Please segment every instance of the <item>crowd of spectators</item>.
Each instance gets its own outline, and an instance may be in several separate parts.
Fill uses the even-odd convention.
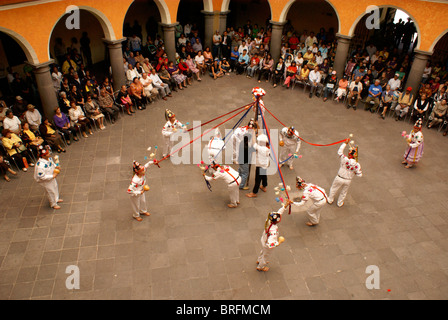
[[[94,134],[94,129],[105,130],[106,119],[112,125],[118,120],[120,111],[131,116],[138,110],[143,110],[159,98],[166,100],[172,96],[172,92],[185,89],[206,74],[215,80],[232,73],[268,82],[275,88],[280,85],[286,89],[300,85],[309,90],[309,98],[322,97],[324,102],[330,98],[345,102],[347,108],[356,110],[361,101],[365,110],[376,114],[384,120],[388,114],[393,114],[396,120],[421,118],[425,120],[428,128],[442,127],[448,123],[447,100],[448,72],[445,64],[428,62],[415,98],[411,93],[414,89],[404,87],[411,67],[412,57],[406,50],[399,50],[396,44],[377,47],[373,42],[357,47],[350,52],[343,74],[337,74],[333,67],[337,44],[334,32],[321,28],[318,33],[304,31],[300,33],[290,26],[284,28],[280,58],[275,62],[270,49],[272,30],[270,24],[263,28],[249,21],[242,27],[235,28],[230,26],[221,34],[218,30],[213,34],[211,47],[204,47],[196,24],[176,25],[176,55],[174,61],[169,61],[162,37],[149,35],[143,45],[141,36],[134,32],[127,39],[123,47],[123,71],[128,82],[120,88],[115,88],[109,77],[111,73],[99,80],[84,64],[83,57],[88,57],[87,65],[92,65],[90,49],[86,54],[88,43],[87,33],[83,34],[82,56],[74,45],[77,41],[72,40],[72,45],[64,51],[55,47],[58,63],[53,66],[51,73],[55,93],[58,97],[59,105],[55,107],[53,118],[46,119],[36,106],[36,91],[31,70],[25,70],[25,80],[17,74],[9,74],[11,92],[17,97],[11,106],[0,100],[1,151],[0,170],[8,182],[8,173],[17,174],[4,161],[14,161],[24,172],[36,160],[36,148],[42,144],[48,144],[57,152],[66,152],[65,147],[76,141]],[[448,135],[448,125],[443,134]]]

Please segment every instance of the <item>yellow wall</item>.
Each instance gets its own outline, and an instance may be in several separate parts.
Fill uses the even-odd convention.
[[[64,14],[68,5],[75,5],[88,10],[96,16],[101,24],[106,38],[113,40],[122,38],[123,23],[127,12],[133,0],[64,0],[35,5],[25,2],[23,7],[11,9],[6,6],[0,7],[0,31],[5,32],[14,38],[22,45],[30,62],[41,63],[48,61],[50,56],[49,43],[53,28]],[[368,5],[389,6],[398,8],[409,14],[415,21],[421,35],[418,50],[431,51],[439,38],[448,31],[446,20],[448,13],[448,4],[416,0],[358,0],[354,1],[342,0],[326,0],[335,10],[339,20],[339,33],[351,36],[357,23],[364,14]],[[160,12],[162,23],[175,23],[180,0],[154,0]],[[295,1],[291,0],[269,0],[272,21],[280,21],[285,20],[289,9]],[[204,0],[204,10],[209,11],[221,11],[222,7],[228,6],[229,2],[239,0]],[[295,0],[297,1],[306,3],[314,0]]]

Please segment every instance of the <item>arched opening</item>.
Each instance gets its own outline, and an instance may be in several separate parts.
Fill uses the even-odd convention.
[[[115,37],[113,30],[108,21],[101,19],[101,13],[96,13],[87,8],[79,7],[79,24],[73,28],[69,28],[71,19],[71,13],[66,14],[60,18],[54,27],[50,37],[49,46],[50,57],[62,68],[66,55],[70,54],[78,66],[78,69],[82,64],[84,68],[89,69],[95,74],[99,75],[107,72],[106,62],[108,57],[108,52],[103,39],[114,39]]]
[[[432,68],[430,77],[434,81],[436,77],[440,77],[440,82],[442,83],[448,81],[448,29],[444,34],[440,36],[438,40],[434,45],[433,54],[431,57],[431,66]]]
[[[9,107],[14,101],[16,96],[20,96],[28,102],[38,105],[39,101],[36,82],[35,81],[31,66],[25,63],[27,62],[34,63],[38,62],[34,52],[35,51],[27,50],[29,45],[23,42],[19,42],[15,37],[11,36],[9,31],[3,33],[0,29],[0,100],[4,100]]]
[[[292,3],[287,11],[286,20],[286,24],[284,30],[288,36],[296,32],[300,42],[305,42],[306,38],[313,33],[317,40],[320,42],[328,44],[333,42],[339,29],[339,20],[336,12],[332,6],[325,0],[297,0]]]
[[[191,27],[190,37],[194,35],[192,34],[196,31],[198,36],[201,40],[202,45],[204,46],[205,32],[204,27],[205,29],[204,14],[201,12],[204,11],[210,12],[214,10],[207,1],[201,0],[180,0],[177,15],[177,21],[183,28],[188,23]],[[176,42],[179,35],[180,34],[176,33]],[[183,34],[188,33],[188,31],[183,30]],[[188,34],[185,35],[188,36]]]
[[[271,9],[268,0],[231,0],[228,4],[228,9],[230,12],[227,16],[227,27],[232,27],[236,32],[240,27],[245,34],[249,28],[252,30],[252,35],[263,28],[263,31],[266,32],[270,25],[271,15]]]
[[[352,27],[349,35],[353,37],[351,43],[351,51],[361,48],[361,50],[371,43],[375,45],[378,49],[382,49],[387,46],[396,55],[401,55],[412,54],[413,50],[418,48],[419,38],[420,32],[415,20],[407,13],[400,8],[389,6],[379,7],[379,14],[373,12],[362,14]],[[374,14],[379,18],[377,25],[374,25]]]
[[[148,53],[145,46],[150,39],[154,43],[158,38],[163,39],[163,33],[159,23],[167,23],[161,14],[160,7],[163,7],[160,1],[156,3],[154,0],[136,0],[131,4],[125,17],[123,29],[123,36],[130,40],[135,34],[141,41],[141,49],[144,56],[148,57]],[[131,45],[129,42],[123,46],[126,51],[126,47]]]

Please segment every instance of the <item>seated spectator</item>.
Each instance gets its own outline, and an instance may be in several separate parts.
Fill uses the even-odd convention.
[[[13,110],[14,115],[21,119],[24,117],[24,114],[27,110],[28,102],[25,100],[20,96],[16,96],[14,104],[11,107],[12,112]]]
[[[412,120],[414,123],[419,119],[424,119],[427,111],[429,108],[430,102],[426,95],[427,94],[423,94],[418,98],[416,99],[414,105],[414,109],[412,113]]]
[[[396,73],[393,78],[390,79],[388,83],[388,84],[393,92],[396,88],[400,88],[401,86],[401,81],[398,79],[400,74]]]
[[[139,63],[140,63],[141,66],[144,62],[145,58],[140,52],[136,51],[135,54],[135,60],[136,64]]]
[[[268,82],[269,75],[272,73],[273,65],[274,65],[274,61],[270,53],[268,53],[266,57],[266,58],[263,59],[262,66],[261,66],[258,78],[258,82],[260,83],[261,82],[261,78],[263,77],[267,80],[265,81]]]
[[[358,103],[361,98],[361,94],[363,90],[363,85],[359,76],[354,81],[352,81],[349,88],[349,92],[347,97],[348,103],[347,108],[353,107],[355,111],[357,108]],[[354,105],[352,105],[352,98],[353,98],[356,97],[356,100]]]
[[[30,130],[30,128],[29,124],[25,122],[23,125],[23,130],[21,136],[21,138],[25,146],[37,157],[38,155],[38,147],[42,145],[45,141],[36,133]]]
[[[332,71],[332,74],[328,77],[325,80],[323,86],[324,84],[324,89],[323,94],[324,98],[324,102],[328,100],[328,95],[332,93],[335,89],[337,84],[337,73],[336,71]]]
[[[255,53],[250,60],[250,62],[247,68],[247,78],[251,78],[254,77],[255,72],[258,70],[260,62],[260,58],[259,58],[257,53]]]
[[[393,101],[394,91],[396,90],[392,90],[390,85],[387,85],[385,89],[382,93],[381,98],[382,105],[383,109],[382,114],[381,112],[380,116],[384,121],[386,114],[387,110],[390,108]]]
[[[83,96],[81,92],[79,91],[78,90],[76,85],[72,85],[71,88],[70,96],[69,97],[70,101],[75,101],[77,105],[84,106],[85,101]]]
[[[9,156],[13,158],[15,162],[18,166],[21,169],[25,172],[27,172],[27,164],[32,167],[34,166],[31,156],[28,150],[19,136],[7,129],[4,129],[2,133],[2,143],[7,152]]]
[[[119,113],[119,109],[118,107],[114,105],[114,101],[112,97],[108,94],[105,88],[101,89],[100,94],[98,98],[98,100],[100,107],[103,112],[103,113],[107,112],[111,118],[111,122],[114,123],[118,119]]]
[[[158,74],[160,78],[164,83],[169,85],[170,86],[170,90],[177,92],[177,84],[173,77],[172,78],[170,74],[168,71],[165,67],[166,66],[162,66]]]
[[[309,62],[314,58],[314,54],[312,53],[311,49],[308,48],[306,53],[303,56],[304,61],[303,63],[304,65],[308,65]]]
[[[319,69],[319,66],[316,65],[313,71],[312,69],[309,74],[309,83],[311,86],[310,91],[309,98],[313,98],[312,97],[314,93],[317,97],[319,95],[318,91],[319,90],[317,89],[322,87],[322,82],[321,84],[322,78],[322,76]]]
[[[132,99],[130,97],[127,89],[125,85],[124,84],[121,88],[121,89],[117,96],[117,101],[123,105],[124,105],[128,115],[132,116],[133,113],[135,113],[132,108],[134,104],[133,103]],[[153,69],[153,72],[155,72],[155,69]]]
[[[200,70],[201,74],[205,74],[207,67],[205,63],[205,58],[203,55],[201,50],[200,49],[197,53],[197,54],[194,59],[195,62],[198,69]]]
[[[25,118],[30,127],[32,131],[38,131],[38,129],[42,121],[42,117],[38,110],[36,109],[34,105],[30,104],[28,106],[28,110],[25,114]]]
[[[144,70],[141,64],[139,63],[141,62],[137,62],[135,66],[135,70],[136,70],[138,74],[142,75],[144,71]]]
[[[279,60],[275,66],[275,67],[273,70],[273,76],[274,88],[276,88],[279,82],[282,80],[285,73],[285,65],[282,57],[280,57]]]
[[[427,128],[430,129],[435,126],[440,125],[444,120],[447,113],[448,104],[446,99],[442,99],[441,101],[436,102],[433,110],[430,116],[431,121],[429,123]]]
[[[159,72],[162,66],[164,66],[166,70],[168,67],[168,62],[169,62],[167,57],[167,53],[165,51],[162,56],[158,59],[158,63],[156,67],[156,70]]]
[[[212,65],[213,61],[213,57],[212,52],[211,52],[209,47],[206,47],[205,51],[203,53],[205,59],[205,63],[209,68]]]
[[[5,117],[3,121],[3,128],[8,130],[17,135],[21,134],[22,128],[22,123],[19,119],[18,117],[13,114],[12,110],[8,109],[7,109],[5,113]]]
[[[181,73],[187,77],[187,84],[189,85],[193,84],[192,83],[193,72],[191,71],[186,63],[184,58],[180,58],[180,60],[178,64],[178,67]]]
[[[340,79],[338,84],[338,88],[336,91],[336,96],[335,101],[337,101],[339,102],[342,97],[347,95],[347,89],[349,82],[347,77],[348,76],[344,74],[343,78]]]
[[[216,58],[210,69],[210,76],[215,80],[223,76],[224,74],[224,73],[221,67],[221,62]]]
[[[132,100],[134,105],[136,106],[138,110],[142,110],[146,109],[146,104],[147,102],[145,98],[143,85],[140,80],[136,77],[131,84],[129,88],[129,94]]]
[[[299,73],[297,74],[295,79],[296,81],[305,83],[308,82],[309,78],[310,70],[308,67],[308,65],[304,65],[301,69]]]
[[[283,86],[285,86],[289,89],[291,81],[295,79],[298,70],[295,61],[292,61],[291,65],[286,69],[286,75],[285,80]]]
[[[143,70],[145,72],[149,74],[151,73],[153,69],[155,70],[151,63],[150,62],[148,58],[145,58],[142,64]]]
[[[71,107],[69,111],[69,115],[70,121],[72,126],[78,128],[84,137],[84,138],[88,138],[87,133],[88,130],[89,134],[93,135],[91,128],[90,122],[87,118],[81,107],[77,105],[75,101],[71,101]]]
[[[395,108],[395,120],[398,121],[402,119],[406,116],[409,111],[410,106],[413,104],[413,100],[412,89],[411,87],[408,87],[406,91],[399,97],[397,106]]]
[[[0,100],[0,129],[3,128],[3,120],[4,120],[6,116],[6,112],[8,109],[8,108],[4,100]]]
[[[18,173],[11,169],[10,163],[5,160],[2,154],[0,154],[0,172],[3,176],[6,181],[9,182],[11,181],[9,177],[8,178],[8,173],[10,173],[15,176],[18,175],[16,174]]]
[[[377,109],[380,103],[381,96],[382,92],[382,89],[380,85],[380,81],[378,79],[369,87],[368,96],[368,97],[365,102],[365,111],[370,110],[371,113],[374,113]],[[371,103],[372,100],[374,102],[373,107]]]
[[[152,102],[155,100],[158,95],[158,90],[154,87],[152,83],[152,79],[147,75],[149,74],[144,73],[141,79],[139,79],[140,82],[143,87],[143,96],[148,100],[146,101]]]
[[[195,40],[192,45],[193,51],[197,54],[200,50],[202,53],[203,49],[203,48],[199,38],[195,38]]]
[[[181,72],[177,66],[176,65],[175,66],[173,61],[170,61],[168,67],[167,71],[169,72],[171,76],[175,81],[179,89],[182,90],[187,87],[186,81],[187,77],[181,73]]]
[[[75,141],[79,141],[78,137],[77,136],[77,129],[71,125],[69,118],[67,117],[65,113],[62,113],[60,108],[56,108],[54,117],[53,118],[54,123],[57,129],[62,132],[62,134],[66,137],[66,141],[69,146],[71,143],[71,138]]]
[[[127,80],[128,84],[131,84],[134,80],[136,78],[141,78],[141,74],[139,74],[137,70],[134,66],[130,65],[129,64],[129,68],[126,75],[127,76]]]
[[[160,78],[155,69],[154,68],[149,76],[149,77],[152,81],[152,85],[158,90],[158,92],[162,97],[162,99],[166,101],[168,99],[165,97],[172,97],[171,92],[171,91],[168,84],[164,83]]]
[[[94,100],[93,100],[91,95],[87,95],[86,100],[85,108],[86,116],[92,120],[97,122],[100,129],[103,130],[107,128],[104,125],[104,115],[101,111],[99,104]]]
[[[224,57],[221,62],[221,68],[224,74],[229,75],[230,75],[230,65],[227,59],[227,58]]]
[[[244,49],[242,55],[241,53],[238,59],[238,62],[236,66],[236,74],[242,74],[245,70],[247,67],[250,61],[250,58],[248,54],[246,49]]]
[[[200,77],[200,69],[196,66],[195,59],[194,61],[189,53],[185,62],[187,65],[190,71],[195,75],[197,80],[199,81],[203,81],[202,80]]]

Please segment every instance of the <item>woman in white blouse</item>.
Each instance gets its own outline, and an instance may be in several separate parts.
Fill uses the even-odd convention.
[[[76,105],[76,102],[72,101],[70,105],[69,114],[71,125],[77,128],[81,131],[83,136],[86,138],[88,137],[86,133],[87,130],[91,136],[93,133],[91,129],[89,120],[88,119],[83,111],[80,106]]]

